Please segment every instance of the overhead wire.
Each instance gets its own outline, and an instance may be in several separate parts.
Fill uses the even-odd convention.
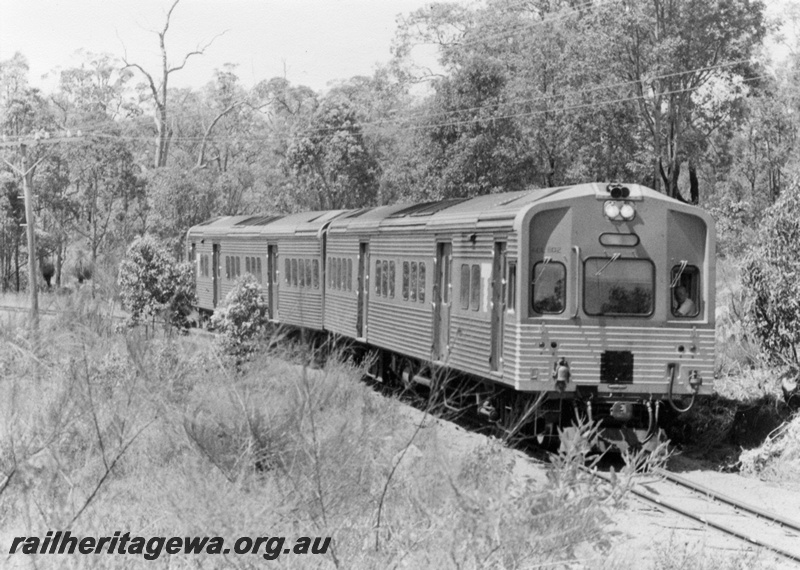
[[[545,115],[549,114],[554,115],[634,101],[641,99],[639,95],[629,96],[600,100],[558,108],[544,109],[485,117],[418,125],[403,125],[394,127],[393,131],[415,131],[454,126],[463,126],[476,123],[487,122]],[[245,137],[240,136],[228,137],[213,136],[209,137],[197,136],[172,137],[170,141],[187,143],[207,141],[212,142],[258,142],[270,140],[281,140],[274,133],[267,136]],[[97,137],[142,141],[151,141],[155,136],[107,134],[109,133],[95,133]],[[341,128],[323,128],[300,130],[292,136],[305,136],[327,132],[342,130]],[[668,96],[692,92],[700,89],[702,85],[688,87],[661,92],[658,96]],[[750,82],[771,77],[770,73],[744,78],[741,82]],[[377,122],[371,123],[355,122],[350,127],[379,126],[387,126]]]
[[[403,124],[393,127],[393,131],[415,131],[454,126],[462,126],[476,123],[546,115],[564,114],[564,112],[603,107],[609,105],[639,100],[642,96],[635,95],[608,99],[602,99],[580,104],[547,109],[540,109],[529,111],[451,121],[420,124]],[[255,142],[281,139],[275,133],[267,136],[262,135],[251,137],[238,135],[234,136],[205,135],[173,136],[169,139],[174,142],[199,143],[204,141],[209,142]],[[83,130],[82,136],[134,141],[152,141],[156,135],[133,135]],[[342,127],[321,127],[296,131],[292,136],[305,136],[322,133],[343,130]],[[395,119],[390,121],[357,122],[351,123],[350,128],[378,127],[388,127],[397,122]],[[691,92],[700,89],[702,85],[688,87],[661,92],[658,96],[667,96]],[[762,74],[740,79],[744,83],[770,78],[772,74]],[[570,95],[582,94],[606,88],[603,87],[564,93],[559,96],[565,99]],[[485,107],[474,107],[472,111],[486,108],[495,108],[496,104]],[[713,69],[718,65],[695,70]],[[626,81],[616,85],[626,85]],[[7,141],[15,137],[5,137]],[[464,112],[463,109],[455,112]]]
[[[520,99],[510,102],[502,102],[424,114],[413,114],[404,118],[392,119],[385,119],[369,122],[362,122],[360,126],[369,126],[383,122],[388,124],[407,121],[410,119],[419,118],[427,119],[438,116],[457,114],[501,107],[505,105],[531,103],[553,99],[585,94],[627,86],[631,86],[641,83],[670,78],[734,66],[749,62],[749,59],[741,59],[703,67],[677,72],[621,82],[559,93],[543,94],[532,98]]]

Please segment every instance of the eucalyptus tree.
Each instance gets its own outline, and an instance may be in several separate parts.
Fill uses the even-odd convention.
[[[161,64],[157,72],[148,71],[143,65],[130,59],[126,52],[123,57],[126,68],[135,69],[144,76],[145,82],[140,88],[142,92],[147,94],[154,108],[154,119],[156,130],[157,139],[154,163],[156,168],[167,166],[172,133],[170,107],[169,81],[172,75],[185,68],[191,57],[204,54],[216,38],[186,53],[179,58],[179,63],[171,62],[166,45],[166,40],[171,23],[172,15],[180,0],[174,0],[166,14],[164,24],[160,30],[154,31],[158,39],[159,52]]]
[[[144,188],[139,169],[136,165],[129,145],[116,131],[103,135],[88,136],[66,148],[65,155],[70,171],[69,176],[73,191],[75,208],[72,226],[74,233],[85,241],[90,257],[91,266],[95,269],[101,249],[127,243],[136,233],[140,233],[142,228],[131,227],[130,217],[134,208],[144,206]]]
[[[337,83],[328,92],[327,97],[343,97],[356,111],[366,149],[379,165],[378,184],[376,200],[377,204],[386,204],[415,197],[419,188],[419,175],[420,151],[415,128],[410,123],[415,110],[414,99],[410,93],[408,85],[399,80],[390,66],[381,66],[371,76],[355,76]]]
[[[439,149],[441,157],[429,168],[428,185],[445,185],[436,194],[476,194],[503,189],[512,190],[529,184],[551,186],[587,179],[630,178],[630,156],[634,149],[635,111],[631,105],[607,105],[612,78],[595,64],[596,52],[603,50],[604,34],[593,27],[585,3],[576,8],[573,2],[491,0],[485,8],[469,9],[460,6],[437,4],[418,10],[402,23],[395,51],[399,58],[411,53],[416,43],[436,43],[444,76],[431,79],[435,93],[425,110],[426,142]],[[423,79],[401,61],[394,64],[409,76]]]
[[[366,146],[356,110],[351,102],[343,97],[334,94],[323,99],[319,107],[305,124],[296,127],[286,153],[285,164],[294,181],[292,195],[286,195],[287,206],[296,209],[321,209],[358,208],[375,205],[379,174],[379,165]]]
[[[30,87],[27,77],[28,71],[27,59],[17,52],[10,60],[0,62],[0,134],[11,139],[9,145],[2,145],[0,167],[4,186],[2,243],[0,243],[4,287],[13,272],[15,289],[20,289],[20,265],[38,257],[36,251],[25,251],[25,258],[21,260],[22,236],[25,230],[24,206],[21,198],[23,186],[19,178],[20,170],[30,170],[29,181],[33,184],[38,163],[45,157],[45,149],[35,144],[36,138],[55,129],[52,110],[49,101],[38,89]],[[21,141],[26,143],[24,147],[20,146]]]
[[[25,215],[24,204],[20,197],[21,188],[16,176],[6,172],[0,172],[0,277],[3,292],[13,287],[16,291],[20,291],[20,269],[25,261],[20,262],[20,252],[24,230],[23,226]]]
[[[133,71],[125,68],[121,62],[109,54],[85,53],[83,61],[78,65],[60,71],[57,91],[52,95],[52,100],[57,110],[60,126],[65,129],[89,131],[101,127],[103,123],[125,119],[139,115],[141,111],[128,90],[129,83],[133,76]]]
[[[710,133],[699,124],[719,121],[719,115],[730,115],[732,105],[717,105],[719,98],[704,99],[697,92],[713,83],[735,85],[738,77],[746,80],[757,74],[750,62],[767,31],[764,16],[764,3],[758,0],[624,0],[611,8],[594,12],[595,25],[608,33],[608,39],[598,61],[605,61],[604,68],[620,80],[628,83],[627,96],[636,101],[640,122],[649,138],[641,140],[648,150],[652,185],[671,196],[683,199],[678,186],[682,163],[688,162],[693,171],[697,166],[689,159],[700,154]],[[692,173],[689,201],[697,202],[700,194]]]

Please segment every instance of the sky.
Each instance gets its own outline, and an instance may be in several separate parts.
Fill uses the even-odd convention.
[[[178,63],[186,53],[213,40],[204,55],[191,58],[185,69],[170,76],[171,86],[199,88],[212,80],[214,71],[227,63],[237,64],[236,71],[245,87],[276,76],[286,77],[291,83],[323,91],[332,83],[358,75],[370,75],[378,64],[389,62],[391,43],[397,27],[397,18],[429,4],[432,0],[181,0],[173,13],[167,39],[167,49],[172,63]],[[162,29],[171,0],[0,0],[0,61],[10,59],[17,50],[26,56],[30,65],[30,82],[50,92],[57,83],[57,69],[78,65],[83,59],[75,52],[108,53],[118,57],[127,52],[128,59],[155,73],[160,67],[156,30]],[[765,0],[770,16],[785,20],[785,9],[793,0]],[[415,59],[428,65],[435,65],[435,51],[415,50]],[[777,54],[783,50],[773,47],[769,50]],[[472,0],[455,0],[467,4]]]
[[[370,75],[378,64],[388,62],[398,14],[407,14],[427,4],[431,0],[181,0],[173,12],[167,38],[167,48],[171,63],[178,64],[184,54],[214,39],[204,55],[192,57],[185,68],[170,77],[172,87],[200,87],[212,80],[214,71],[227,63],[238,64],[236,70],[245,87],[276,76],[284,76],[292,83],[323,91],[331,82],[359,75]],[[155,73],[160,67],[157,31],[163,27],[166,14],[173,0],[0,0],[0,61],[9,59],[18,51],[28,58],[31,84],[47,89],[55,85],[54,69],[75,66],[82,60],[75,52],[104,53],[120,56],[127,52],[128,59]],[[434,53],[419,56],[433,58]]]

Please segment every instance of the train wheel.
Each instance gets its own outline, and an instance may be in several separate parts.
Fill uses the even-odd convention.
[[[416,368],[411,360],[407,359],[402,360],[399,376],[399,383],[401,388],[405,391],[410,391],[416,386],[413,379],[416,373]]]

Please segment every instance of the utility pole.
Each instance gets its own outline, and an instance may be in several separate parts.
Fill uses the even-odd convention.
[[[28,258],[30,306],[31,326],[34,332],[38,332],[39,324],[38,297],[38,284],[36,264],[35,225],[33,210],[32,189],[32,173],[38,162],[29,169],[27,166],[27,148],[25,144],[20,144],[20,149],[22,165],[22,173],[26,219],[26,230],[27,238]]]

